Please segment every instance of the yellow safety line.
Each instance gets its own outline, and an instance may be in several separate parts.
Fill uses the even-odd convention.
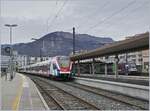
[[[12,106],[12,110],[18,110],[21,97],[23,89],[23,78],[22,76],[21,83],[21,84],[18,91],[17,95],[14,100]]]

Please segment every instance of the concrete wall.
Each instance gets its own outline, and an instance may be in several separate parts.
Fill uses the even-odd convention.
[[[82,84],[87,85],[89,86],[98,88],[111,91],[123,94],[129,96],[141,99],[148,100],[149,100],[149,86],[145,86],[130,84],[125,83],[113,82],[101,80],[97,80],[85,78],[80,78],[76,77],[76,82]]]

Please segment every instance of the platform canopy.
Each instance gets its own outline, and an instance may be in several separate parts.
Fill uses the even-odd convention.
[[[82,60],[87,59],[100,57],[105,56],[107,56],[119,54],[128,53],[132,52],[139,51],[147,49],[149,49],[149,32],[145,32],[147,33],[138,34],[131,37],[127,37],[127,39],[119,41],[114,42],[110,44],[107,44],[99,48],[83,53],[74,55],[70,57],[72,61]]]

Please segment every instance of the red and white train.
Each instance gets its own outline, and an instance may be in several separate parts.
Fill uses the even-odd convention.
[[[49,58],[49,60],[44,61],[29,65],[23,67],[19,69],[19,72],[32,74],[44,76],[49,77],[53,77],[65,79],[71,78],[75,75],[74,74],[72,71],[72,62],[71,62],[69,57],[65,56],[57,56],[55,57]]]

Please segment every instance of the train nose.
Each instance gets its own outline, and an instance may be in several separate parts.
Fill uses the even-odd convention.
[[[61,68],[60,71],[64,72],[68,72],[69,70],[69,68]]]
[[[66,68],[60,68],[60,71],[63,72],[69,72],[70,70],[68,67]]]

